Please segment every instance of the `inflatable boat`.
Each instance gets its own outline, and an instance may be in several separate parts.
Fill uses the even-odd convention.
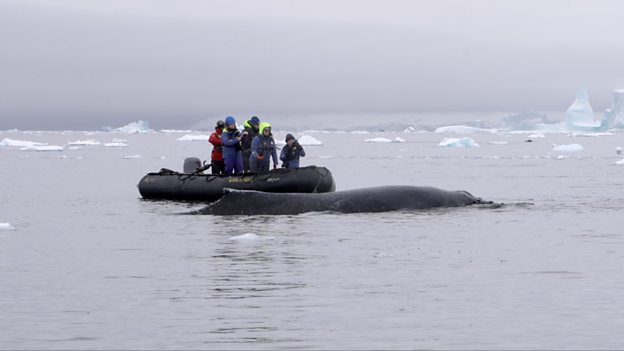
[[[308,166],[296,169],[279,169],[270,171],[266,173],[248,173],[241,175],[232,176],[205,174],[201,172],[189,173],[185,163],[185,172],[181,173],[166,169],[162,169],[157,173],[150,173],[141,178],[137,188],[144,199],[195,201],[210,202],[215,201],[222,197],[224,188],[280,193],[322,193],[335,191],[335,184],[331,172],[325,167]]]

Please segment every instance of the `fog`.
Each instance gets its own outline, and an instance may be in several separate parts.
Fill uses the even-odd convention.
[[[414,113],[430,111],[477,111],[564,110],[573,100],[577,87],[587,87],[596,111],[609,107],[612,89],[624,87],[624,48],[620,34],[624,32],[624,2],[612,1],[404,1],[214,1],[3,1],[0,5],[0,129],[99,129],[145,118],[155,128],[183,128],[210,116],[245,113],[264,115],[302,115],[312,113]]]

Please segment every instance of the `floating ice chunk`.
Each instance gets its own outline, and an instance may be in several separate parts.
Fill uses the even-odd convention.
[[[361,130],[357,130],[355,131],[351,131],[350,134],[370,134],[370,132],[369,131]]]
[[[43,152],[50,151],[63,151],[63,147],[62,146],[50,145],[46,145],[40,146],[34,145],[36,146],[29,146],[23,147],[18,150],[23,151],[45,151]]]
[[[132,155],[124,156],[123,159],[138,159],[142,157],[141,155],[135,154],[136,155]]]
[[[624,159],[614,162],[615,165],[624,165]]]
[[[497,145],[505,145],[509,143],[506,141],[491,141],[489,142],[488,143],[488,144]]]
[[[405,129],[404,129],[403,133],[416,133],[416,129],[412,126],[410,126]]]
[[[274,240],[274,237],[268,236],[261,236],[257,234],[253,233],[246,233],[241,235],[230,237],[229,240],[236,241],[249,241],[268,240]]]
[[[402,143],[406,142],[405,140],[399,137],[395,137],[392,141],[392,142],[397,143]]]
[[[146,121],[138,120],[140,121],[130,123],[122,127],[114,129],[115,132],[127,133],[131,134],[148,133],[153,131],[149,129],[148,122]]]
[[[323,142],[320,141],[311,136],[303,135],[298,140],[299,144],[303,146],[319,146],[323,145]]]
[[[623,150],[622,147],[618,146],[615,150],[616,150],[616,154],[619,155],[621,155]]]
[[[576,152],[583,151],[583,146],[579,144],[567,144],[559,145],[553,144],[553,151],[560,152]]]
[[[189,133],[193,131],[191,130],[184,130],[166,129],[162,129],[161,132],[166,133]]]
[[[391,143],[392,141],[391,139],[380,137],[376,137],[378,138],[366,139],[365,142],[372,143]]]
[[[30,141],[16,140],[10,139],[8,138],[4,138],[0,144],[0,146],[13,147],[25,147],[40,146],[44,146],[48,144],[46,143],[42,143]]]
[[[439,144],[439,146],[441,146],[451,148],[464,148],[479,147],[479,144],[477,143],[472,139],[468,137],[464,137],[462,138],[446,138],[442,140]]]
[[[70,146],[66,149],[71,150],[78,150],[82,149],[82,146]]]
[[[56,156],[60,159],[65,159],[69,158],[65,155]]]
[[[11,223],[0,223],[0,230],[15,230],[15,228],[14,227],[9,224]]]
[[[560,155],[555,159],[562,160],[566,159],[569,157],[564,155]]]
[[[461,134],[484,133],[496,133],[499,131],[496,129],[486,129],[467,126],[461,125],[454,125],[450,126],[440,127],[435,130],[435,133],[442,133]]]
[[[569,135],[572,137],[595,137],[608,136],[612,136],[615,134],[608,132],[576,132]]]
[[[529,135],[528,138],[532,139],[539,138],[545,138],[545,134],[538,132],[539,133],[534,133]]]
[[[108,143],[103,144],[104,147],[126,147],[129,145],[124,142],[116,141],[112,141],[114,142]]]
[[[95,140],[76,140],[78,141],[73,141],[68,143],[67,145],[74,146],[98,146],[102,144],[99,141]]]
[[[211,135],[198,134],[190,135],[192,134],[188,134],[176,139],[179,141],[200,141],[207,142],[210,136]]]

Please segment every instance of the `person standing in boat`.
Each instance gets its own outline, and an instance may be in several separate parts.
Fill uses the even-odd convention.
[[[299,168],[300,158],[305,156],[305,151],[299,143],[292,134],[287,134],[285,139],[286,145],[282,149],[280,154],[280,158],[283,162],[282,167],[289,169]]]
[[[245,172],[249,172],[250,168],[249,161],[251,153],[251,145],[254,138],[259,132],[259,128],[260,120],[257,116],[253,116],[250,120],[245,121],[244,125],[244,129],[242,133],[241,143],[243,162],[243,168]]]
[[[209,142],[213,145],[213,149],[211,155],[211,164],[212,174],[223,174],[224,172],[223,150],[222,148],[221,135],[225,126],[225,121],[219,120],[215,127],[215,131],[211,134],[209,138]]]
[[[250,157],[250,170],[257,173],[269,171],[271,157],[273,160],[273,169],[277,168],[278,161],[275,143],[272,135],[270,123],[262,122],[260,125],[260,132],[252,141],[252,151]]]
[[[236,125],[235,119],[231,116],[227,116],[225,120],[225,128],[221,134],[221,138],[223,150],[223,156],[225,171],[225,175],[239,174],[243,172],[243,166],[240,139],[241,141],[241,134]]]

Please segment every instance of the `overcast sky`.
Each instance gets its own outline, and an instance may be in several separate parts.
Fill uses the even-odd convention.
[[[318,1],[92,0],[0,0],[0,129],[98,129],[103,126],[118,126],[143,118],[156,128],[184,127],[210,116],[255,112],[260,115],[335,112],[510,111],[533,109],[545,111],[565,110],[572,101],[578,86],[588,87],[594,110],[599,111],[609,106],[613,88],[624,88],[624,1]]]

